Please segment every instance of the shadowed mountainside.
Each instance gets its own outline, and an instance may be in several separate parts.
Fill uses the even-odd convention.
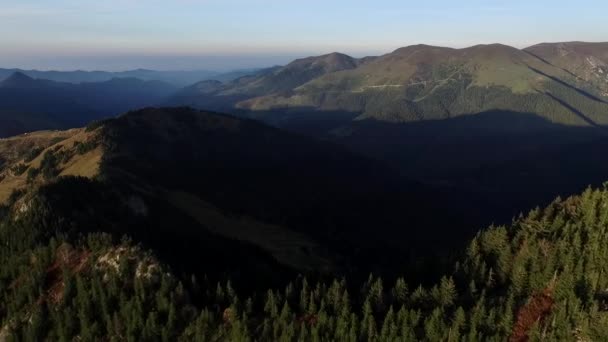
[[[337,142],[363,154],[383,161],[401,171],[406,177],[439,186],[452,187],[455,191],[476,192],[500,204],[504,211],[493,216],[499,222],[537,205],[546,204],[558,195],[565,196],[581,191],[588,185],[600,186],[605,179],[606,163],[601,154],[608,140],[608,133],[604,128],[592,127],[576,127],[554,124],[533,114],[494,111],[452,119],[397,124],[371,120],[356,121],[336,127],[324,138]],[[309,130],[309,126],[294,125],[292,129]]]
[[[144,340],[234,340],[294,340],[318,337],[325,340],[380,341],[411,340],[439,341],[462,340],[603,340],[608,334],[607,253],[604,247],[608,217],[608,189],[586,190],[580,195],[554,201],[548,206],[520,216],[507,226],[493,226],[479,232],[459,257],[450,259],[451,266],[448,270],[432,269],[433,280],[428,282],[400,268],[392,268],[389,276],[370,275],[362,279],[292,275],[278,265],[264,269],[272,262],[246,244],[212,235],[200,229],[176,246],[174,236],[193,226],[170,206],[155,207],[152,198],[124,200],[127,192],[109,188],[109,183],[70,177],[53,181],[25,194],[13,195],[7,206],[0,206],[0,287],[0,337],[44,340],[56,338],[94,340],[106,338]],[[158,227],[168,227],[162,244],[151,244]],[[225,126],[226,122],[213,115],[214,128]],[[128,237],[118,238],[125,230],[120,221],[128,225]],[[225,278],[213,272],[217,266],[224,269]],[[236,263],[242,267],[240,273],[231,268]],[[359,265],[361,273],[370,270],[364,265]],[[164,215],[154,215],[160,207]],[[284,277],[272,284],[270,279]],[[265,287],[255,287],[261,280]],[[90,220],[92,211],[96,220]]]
[[[134,109],[159,103],[176,90],[173,86],[159,81],[143,81],[136,79],[113,79],[105,82],[72,84],[30,78],[22,73],[15,73],[0,83],[0,121],[7,124],[0,127],[0,137],[8,136],[30,131],[45,129],[68,128],[82,126],[93,120],[99,119],[116,115],[130,109]]]
[[[491,214],[490,204],[472,195],[465,201],[456,201],[452,191],[408,181],[382,163],[360,156],[332,143],[315,141],[252,121],[184,108],[151,108],[132,112],[82,129],[65,132],[44,132],[0,141],[0,155],[4,160],[0,177],[0,192],[8,202],[36,200],[38,186],[54,182],[57,176],[78,176],[90,179],[58,181],[57,185],[48,187],[40,205],[75,227],[90,222],[87,229],[111,231],[117,235],[128,234],[160,251],[165,258],[180,261],[184,270],[193,268],[196,259],[214,257],[224,260],[206,272],[220,274],[227,268],[240,276],[258,272],[265,273],[277,269],[353,273],[363,265],[381,272],[397,265],[422,273],[429,272],[422,267],[426,256],[450,251],[465,241],[484,220],[475,211],[482,206]],[[417,245],[430,243],[438,248],[413,253]],[[244,257],[256,266],[239,262]],[[268,274],[267,282],[279,278]],[[431,214],[441,209],[441,218]],[[407,248],[412,254],[402,253]],[[56,221],[44,223],[52,226]]]

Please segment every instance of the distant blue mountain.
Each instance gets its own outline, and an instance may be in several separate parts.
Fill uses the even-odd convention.
[[[145,81],[162,81],[178,87],[184,87],[201,81],[214,79],[223,82],[227,82],[251,73],[257,71],[253,69],[238,70],[222,73],[208,70],[188,71],[161,71],[141,69],[119,72],[93,71],[45,71],[33,70],[11,69],[0,69],[0,82],[17,72],[21,73],[35,79],[43,79],[61,82],[75,83],[92,82],[101,82],[108,81],[114,78],[136,78]]]
[[[35,79],[22,72],[16,72],[0,82],[0,137],[22,133],[35,130],[77,127],[84,125],[93,120],[114,116],[133,109],[161,104],[170,96],[176,92],[179,88],[171,84],[160,81],[147,81],[134,78],[114,78],[101,82],[87,82],[79,83],[59,82],[41,79]]]

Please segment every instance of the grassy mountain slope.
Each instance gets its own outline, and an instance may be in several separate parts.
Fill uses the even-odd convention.
[[[582,126],[608,123],[605,113],[608,105],[577,89],[565,81],[569,79],[568,73],[520,50],[502,45],[488,45],[456,50],[426,46],[417,46],[400,49],[390,54],[378,58],[356,69],[327,74],[295,89],[293,94],[269,94],[239,102],[236,107],[249,110],[260,111],[282,108],[296,108],[360,113],[360,118],[373,118],[386,121],[411,121],[447,118],[493,110],[504,110],[535,113],[554,122]]]
[[[567,68],[549,63],[527,49],[522,50],[498,44],[456,49],[419,45],[402,48],[383,56],[359,60],[336,54],[298,60],[285,67],[274,69],[257,77],[245,78],[226,84],[200,84],[186,90],[170,101],[205,108],[221,108],[272,121],[278,115],[284,123],[297,113],[324,112],[328,117],[337,113],[351,113],[360,119],[369,118],[392,122],[405,122],[448,118],[495,110],[534,113],[553,122],[578,126],[603,125],[608,123],[606,113],[608,104],[590,89],[591,85],[576,80]],[[593,65],[603,65],[599,54]]]
[[[275,93],[288,94],[295,88],[325,74],[342,70],[353,69],[362,62],[345,54],[333,53],[326,55],[298,59],[283,67],[276,67],[260,70],[254,74],[241,77],[233,81],[224,84],[212,81],[203,81],[185,88],[169,100],[171,104],[187,105],[213,109],[230,109],[234,103],[247,98]]]
[[[51,179],[59,175],[93,177],[98,175],[102,152],[95,142],[94,134],[83,129],[73,129],[66,131],[42,131],[0,140],[0,202],[6,202],[14,191],[25,188],[30,185],[46,179]],[[43,159],[47,168],[42,170]],[[46,155],[54,157],[45,159]]]
[[[540,58],[548,63],[564,70],[570,74],[572,80],[582,88],[604,98],[608,98],[608,43],[565,42],[567,43],[545,43],[532,46],[523,50],[529,53]]]
[[[358,64],[357,60],[347,55],[336,53],[326,55],[299,59],[269,74],[263,75],[249,82],[241,87],[236,87],[236,89],[229,89],[224,93],[229,94],[233,93],[264,94],[289,91],[311,80],[323,75],[337,71],[354,69]]]

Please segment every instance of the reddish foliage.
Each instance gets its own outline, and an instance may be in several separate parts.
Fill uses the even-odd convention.
[[[309,326],[313,326],[317,324],[318,320],[318,318],[316,315],[312,314],[308,314],[297,318],[297,322],[301,324],[305,324]]]
[[[229,325],[233,323],[234,315],[234,314],[231,308],[226,308],[223,312],[222,316],[223,318],[224,324],[225,324]]]
[[[552,297],[552,288],[547,288],[541,293],[534,294],[527,303],[521,307],[518,313],[516,323],[514,324],[512,333],[509,340],[511,342],[527,342],[529,338],[528,334],[536,322],[542,322],[547,316],[551,314],[554,301]]]
[[[66,268],[73,274],[81,273],[84,269],[91,253],[85,250],[75,250],[67,245],[63,245],[58,248],[55,262],[46,270],[46,276],[45,283],[48,289],[47,294],[47,301],[57,304],[62,300],[65,284],[63,277],[63,269]],[[42,297],[39,301],[45,300]]]
[[[581,201],[579,197],[571,197],[562,202],[562,206],[566,213],[571,216],[575,216],[577,212],[580,207],[580,203]]]

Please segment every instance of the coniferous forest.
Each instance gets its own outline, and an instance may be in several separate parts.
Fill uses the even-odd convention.
[[[406,274],[386,279],[372,274],[363,282],[354,283],[344,278],[311,279],[301,275],[279,287],[255,291],[241,291],[245,286],[225,280],[175,274],[151,252],[125,236],[68,229],[72,222],[54,220],[46,210],[44,200],[34,200],[26,211],[16,202],[2,208],[0,295],[1,337],[8,341],[70,340],[187,341],[332,341],[453,341],[597,340],[608,335],[608,251],[604,248],[608,218],[608,189],[589,189],[577,196],[556,200],[545,208],[537,208],[513,221],[511,225],[490,227],[477,234],[461,257],[454,261],[452,271],[440,276],[434,284],[420,284]],[[206,261],[199,261],[203,273]]]

